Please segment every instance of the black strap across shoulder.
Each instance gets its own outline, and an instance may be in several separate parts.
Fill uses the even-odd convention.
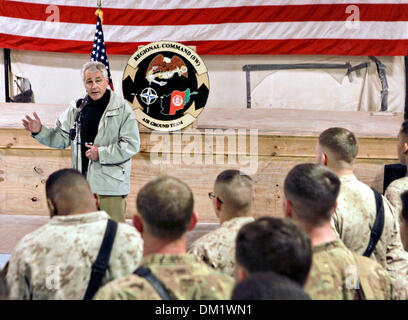
[[[107,225],[103,240],[97,257],[95,262],[93,263],[91,275],[85,295],[83,299],[86,300],[92,300],[95,294],[100,287],[103,279],[105,275],[106,271],[109,266],[109,261],[111,253],[117,230],[118,224],[113,220],[109,219]]]
[[[375,196],[376,206],[376,216],[375,221],[371,230],[370,239],[369,243],[363,255],[363,256],[370,257],[376,246],[382,234],[384,226],[384,206],[382,197],[380,193],[374,189],[372,188],[373,191]]]
[[[157,293],[158,293],[162,300],[171,300],[166,289],[159,279],[153,274],[149,268],[141,266],[136,270],[133,273],[137,275],[146,279],[153,287]]]

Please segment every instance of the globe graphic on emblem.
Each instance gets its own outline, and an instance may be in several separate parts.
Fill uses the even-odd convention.
[[[158,97],[157,93],[156,92],[153,88],[147,87],[149,88],[145,88],[141,93],[140,96],[142,100],[145,104],[149,105],[154,103]]]

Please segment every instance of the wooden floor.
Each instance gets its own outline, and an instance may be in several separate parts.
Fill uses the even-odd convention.
[[[206,108],[199,117],[196,129],[187,129],[181,133],[153,133],[140,126],[141,150],[132,160],[131,193],[128,198],[128,219],[136,212],[135,202],[138,190],[153,177],[162,174],[169,174],[184,180],[192,188],[195,198],[195,208],[199,215],[201,223],[216,223],[217,219],[207,195],[212,190],[215,178],[223,170],[235,167],[251,174],[255,183],[255,201],[252,212],[257,217],[265,215],[282,216],[282,185],[288,171],[299,162],[315,162],[315,147],[318,135],[327,128],[336,126],[348,128],[357,135],[359,142],[359,151],[354,172],[360,180],[382,191],[384,165],[397,162],[396,148],[398,131],[403,119],[403,114],[374,114],[362,112],[313,111],[273,109],[230,109]],[[53,127],[56,119],[65,109],[64,105],[16,104],[0,104],[0,218],[0,234],[7,235],[0,239],[0,249],[5,238],[10,239],[10,243],[47,219],[48,213],[45,198],[45,180],[53,171],[70,166],[70,151],[51,149],[40,144],[21,126],[21,118],[36,111],[44,124]],[[13,228],[7,229],[14,216],[17,220]],[[11,246],[6,244],[4,251],[10,250]],[[31,216],[34,220],[23,220]],[[196,156],[190,155],[193,150]]]

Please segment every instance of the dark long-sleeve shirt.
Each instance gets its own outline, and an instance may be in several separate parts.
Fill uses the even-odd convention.
[[[105,94],[98,100],[94,101],[89,96],[89,102],[82,111],[81,118],[81,141],[86,143],[91,142],[93,143],[96,136],[98,132],[98,128],[100,120],[109,102],[110,98],[110,90],[106,90]],[[86,176],[89,160],[84,153],[89,149],[84,144],[81,145],[82,167],[82,173]]]

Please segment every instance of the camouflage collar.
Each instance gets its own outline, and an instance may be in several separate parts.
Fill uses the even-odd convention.
[[[345,175],[340,177],[341,184],[342,183],[354,181],[358,181],[357,176],[356,178],[355,174],[348,174],[350,175]]]
[[[250,217],[247,216],[243,217],[236,217],[226,221],[221,224],[222,227],[229,227],[237,224],[241,225],[242,224],[249,223],[253,221],[254,221],[254,217]]]
[[[142,259],[142,260],[140,264],[147,267],[151,265],[166,265],[185,264],[190,264],[200,262],[200,261],[196,256],[189,254],[151,254],[146,256]]]
[[[88,223],[104,220],[108,220],[109,216],[105,211],[98,211],[96,212],[92,212],[83,214],[79,214],[63,216],[54,216],[49,222],[49,224],[56,225],[79,224]]]
[[[312,252],[315,253],[329,250],[333,248],[341,248],[345,247],[345,246],[341,240],[339,239],[336,240],[328,242],[313,246],[312,248]]]

